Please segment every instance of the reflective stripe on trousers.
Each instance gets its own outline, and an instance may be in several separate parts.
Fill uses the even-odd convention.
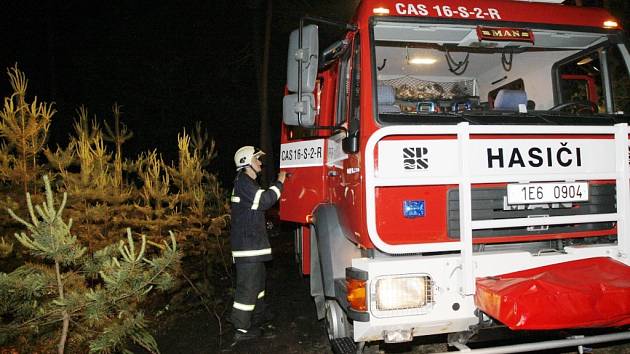
[[[271,254],[271,248],[264,248],[266,249],[253,250],[233,251],[232,252],[232,256],[233,258],[246,257],[252,257],[266,255]]]
[[[234,308],[243,311],[253,311],[255,308],[255,304],[250,305],[244,304],[239,303],[235,301],[233,305]]]
[[[264,301],[265,293],[265,264],[262,262],[243,262],[235,264],[236,270],[236,288],[231,316],[231,321],[236,329],[250,329],[252,317],[261,317],[265,310],[265,305]]]

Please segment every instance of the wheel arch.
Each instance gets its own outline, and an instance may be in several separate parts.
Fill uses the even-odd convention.
[[[337,298],[341,304],[345,304],[345,287],[338,286],[345,281],[346,268],[352,266],[352,259],[361,257],[361,250],[358,245],[351,241],[351,234],[341,219],[337,207],[333,204],[321,204],[315,209],[313,223],[311,227],[311,257],[310,261],[311,275],[311,294],[315,300],[319,319],[324,318],[325,298]]]

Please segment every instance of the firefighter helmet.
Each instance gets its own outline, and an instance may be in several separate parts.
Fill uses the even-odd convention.
[[[237,150],[234,156],[234,160],[237,171],[245,167],[250,165],[253,158],[258,158],[266,154],[263,151],[252,146],[244,146]]]

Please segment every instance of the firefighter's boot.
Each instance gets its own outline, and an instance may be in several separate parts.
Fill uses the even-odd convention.
[[[275,338],[276,336],[276,328],[273,324],[269,323],[259,327],[260,331],[261,329],[261,334],[262,338],[269,339]]]
[[[236,329],[234,333],[233,342],[231,346],[234,346],[241,342],[248,341],[255,339],[260,337],[262,333],[260,329],[256,327],[254,327],[247,330],[243,329]]]
[[[274,313],[270,311],[265,305],[261,306],[264,310],[254,312],[252,318],[252,326],[263,327],[271,324],[275,317]],[[259,308],[258,302],[255,309]]]

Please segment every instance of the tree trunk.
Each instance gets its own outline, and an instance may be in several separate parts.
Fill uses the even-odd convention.
[[[61,336],[58,345],[58,354],[64,354],[65,350],[65,345],[67,338],[69,326],[69,314],[65,308],[62,312],[63,324]],[[64,298],[64,291],[63,282],[61,276],[59,261],[55,261],[55,269],[59,295],[59,299],[63,302]]]
[[[274,163],[274,157],[269,120],[268,105],[268,84],[269,50],[271,43],[272,0],[257,0],[252,4],[253,34],[253,44],[254,64],[256,71],[259,105],[259,146],[267,155],[265,158],[266,165],[260,177],[262,186],[267,185],[273,178],[275,168]],[[265,32],[261,34],[262,25],[261,20],[264,13],[265,17]]]
[[[53,0],[48,0],[47,5],[48,5],[47,20],[47,40],[49,75],[49,81],[50,99],[55,101],[57,94],[56,71],[55,42],[55,6]]]
[[[261,149],[267,153],[266,159],[267,163],[265,170],[265,178],[264,183],[268,183],[274,180],[275,170],[275,157],[272,138],[271,126],[269,116],[269,104],[268,100],[269,92],[268,82],[271,40],[272,8],[272,0],[267,0],[266,5],[266,14],[265,29],[263,47],[263,56],[260,81],[260,111],[261,115],[260,120],[260,141]]]

